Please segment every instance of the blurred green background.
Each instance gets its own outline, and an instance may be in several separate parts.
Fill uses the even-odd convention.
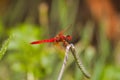
[[[90,80],[115,80],[120,80],[120,37],[119,38],[120,32],[119,16],[120,8],[120,0],[0,0],[0,80],[57,80],[63,61],[64,57],[65,51],[64,47],[60,46],[58,47],[51,43],[46,43],[38,45],[31,45],[30,42],[37,40],[48,39],[57,35],[61,31],[72,25],[71,28],[67,29],[64,34],[70,34],[73,38],[71,42],[75,45],[77,51],[84,65],[87,70],[91,75]],[[90,79],[85,78],[76,64],[74,57],[70,54],[65,71],[63,75],[62,80],[88,80]]]

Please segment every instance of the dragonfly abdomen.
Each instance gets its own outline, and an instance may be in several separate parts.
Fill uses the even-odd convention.
[[[42,40],[31,42],[31,44],[38,44],[50,42],[55,42],[56,41],[55,38],[51,38],[51,39]]]

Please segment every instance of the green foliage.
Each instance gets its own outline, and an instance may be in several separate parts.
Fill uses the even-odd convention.
[[[8,72],[9,70],[12,71],[7,73],[10,74],[15,75],[10,77],[12,80],[16,80],[16,76],[17,78],[17,80],[25,78],[19,74],[27,74],[27,76],[25,76],[29,79],[32,75],[33,78],[44,78],[52,73],[54,69],[54,64],[57,58],[55,51],[51,46],[46,44],[36,45],[31,45],[30,42],[40,39],[42,39],[47,38],[44,33],[45,31],[41,28],[34,26],[36,25],[23,24],[21,25],[19,25],[15,28],[8,31],[8,34],[13,34],[13,38],[11,39],[10,37],[5,43],[5,44],[1,50],[1,54],[3,54],[6,50],[7,45],[8,47],[8,52],[10,54],[7,54],[2,62],[7,62],[8,67],[9,65],[9,69]],[[8,45],[9,41],[10,41],[9,47]]]

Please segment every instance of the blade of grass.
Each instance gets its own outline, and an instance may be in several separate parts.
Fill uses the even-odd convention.
[[[2,59],[4,55],[7,50],[9,44],[12,37],[11,35],[4,43],[2,46],[1,50],[0,51],[0,61]]]
[[[82,61],[81,61],[79,56],[75,49],[74,45],[73,44],[69,44],[71,45],[70,49],[73,55],[78,66],[82,73],[83,73],[85,77],[89,79],[91,76],[87,71],[82,63]]]

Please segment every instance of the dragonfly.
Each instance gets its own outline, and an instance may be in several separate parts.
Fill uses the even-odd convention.
[[[62,42],[63,43],[63,47],[64,45],[65,47],[69,44],[72,39],[72,36],[68,35],[64,35],[62,30],[58,35],[52,38],[48,39],[40,40],[31,42],[31,44],[36,44],[49,43],[58,43]],[[67,27],[67,29],[68,29],[68,28]]]

